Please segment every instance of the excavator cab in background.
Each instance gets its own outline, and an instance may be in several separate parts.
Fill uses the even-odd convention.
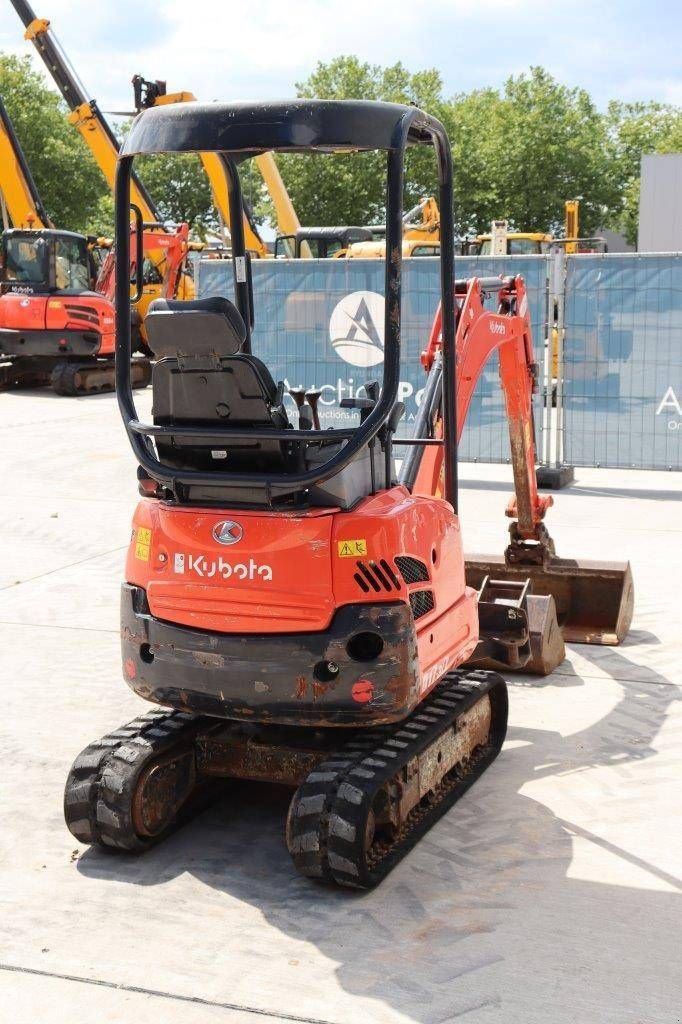
[[[375,236],[370,228],[352,226],[301,227],[292,235],[278,235],[275,240],[274,257],[294,259],[307,258],[317,259],[336,258],[345,255],[347,249],[354,243],[373,240]]]
[[[298,871],[311,878],[359,890],[374,887],[494,760],[505,738],[507,685],[497,672],[465,665],[471,658],[518,670],[533,658],[527,607],[528,582],[486,580],[477,588],[467,585],[457,504],[457,344],[470,328],[468,296],[481,293],[481,283],[454,282],[451,146],[441,123],[416,107],[372,102],[297,100],[286,102],[155,107],[136,118],[122,150],[116,181],[117,398],[137,465],[141,500],[136,508],[121,597],[123,679],[139,696],[161,707],[88,746],[75,761],[65,785],[65,817],[78,840],[118,850],[144,850],[185,820],[205,782],[219,778],[277,781],[293,788],[285,840]],[[386,243],[382,378],[341,401],[347,425],[322,429],[315,414],[318,389],[295,395],[295,412],[284,403],[284,385],[251,349],[255,310],[241,214],[240,156],[271,150],[352,157],[357,152],[380,150],[386,161]],[[145,324],[155,354],[152,423],[139,420],[130,378],[129,216],[131,167],[138,153],[220,152],[229,178],[232,230],[233,301],[221,295],[189,302],[159,301],[150,305]],[[441,309],[432,335],[421,431],[412,438],[395,438],[404,408],[398,397],[401,368],[401,259],[404,164],[407,146],[432,146],[439,180]],[[518,368],[512,393],[515,442],[531,388],[532,346],[527,315],[510,300],[493,313],[478,309],[478,329],[490,347],[512,341],[510,361]],[[393,455],[395,443],[422,454],[397,480]],[[440,463],[424,461],[428,451],[438,451]],[[545,614],[555,606],[544,597]]]
[[[59,395],[73,395],[112,390],[114,376],[114,318],[113,299],[95,289],[98,273],[93,248],[97,241],[75,233],[47,228],[34,230],[7,229],[0,241],[0,387],[50,386]],[[136,359],[132,369],[134,386],[144,386],[150,380],[151,368],[147,359]]]
[[[0,192],[5,212],[13,227],[5,230],[0,239],[0,388],[50,385],[57,394],[76,395],[113,389],[114,377],[114,333],[113,274],[109,293],[100,283],[100,261],[112,260],[110,241],[56,229],[46,213],[8,113],[0,99]],[[135,360],[132,371],[134,386],[145,386],[152,370],[148,360]]]

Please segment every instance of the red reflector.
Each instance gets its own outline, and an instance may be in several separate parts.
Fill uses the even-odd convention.
[[[362,679],[356,681],[351,688],[351,694],[354,701],[358,703],[368,703],[373,697],[374,684],[369,680]]]
[[[137,671],[135,663],[132,658],[127,658],[124,666],[127,677],[132,680],[136,677]]]
[[[63,338],[59,340],[59,347],[62,348],[66,348],[67,346],[67,340]]]

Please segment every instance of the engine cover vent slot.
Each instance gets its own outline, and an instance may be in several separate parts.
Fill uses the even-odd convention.
[[[378,562],[372,561],[367,562],[357,561],[356,566],[359,571],[354,574],[354,579],[363,592],[368,593],[371,588],[374,592],[400,590],[401,586],[400,581],[386,559],[382,559]]]
[[[411,556],[396,556],[395,562],[406,584],[422,582],[428,582],[430,578],[428,569],[425,563]]]
[[[413,615],[415,620],[433,610],[434,606],[434,601],[433,592],[428,590],[422,590],[410,593],[409,600]]]

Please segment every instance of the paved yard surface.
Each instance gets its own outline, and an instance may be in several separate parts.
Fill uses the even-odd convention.
[[[33,393],[0,395],[3,492],[0,570],[0,672],[4,712],[0,726],[0,1017],[15,1024],[134,1021],[138,1024],[280,1021],[368,1024],[673,1024],[682,1020],[681,793],[682,480],[673,474],[579,471],[577,485],[558,495],[549,520],[560,554],[632,560],[637,596],[635,624],[622,648],[572,647],[567,661],[547,680],[516,677],[511,683],[511,729],[499,760],[375,893],[361,896],[318,889],[294,874],[280,836],[288,794],[258,785],[226,787],[223,800],[159,848],[139,858],[110,857],[78,846],[62,824],[61,793],[71,760],[86,743],[138,714],[141,705],[119,678],[118,589],[136,489],[134,466],[112,396],[74,400]],[[504,507],[511,477],[507,467],[463,466],[463,531],[469,550],[499,550],[505,541]]]

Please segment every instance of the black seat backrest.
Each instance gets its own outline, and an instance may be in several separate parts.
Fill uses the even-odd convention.
[[[150,347],[157,358],[191,356],[230,356],[240,352],[246,337],[246,328],[237,307],[229,300],[219,295],[202,299],[187,301],[156,299],[150,305],[144,322]]]
[[[192,469],[283,470],[288,458],[288,448],[279,439],[230,438],[230,428],[285,429],[289,422],[283,403],[283,385],[277,386],[264,363],[253,355],[240,351],[246,336],[244,323],[236,307],[224,297],[212,297],[188,302],[157,300],[151,303],[145,320],[150,346],[158,357],[152,372],[153,416],[155,424],[173,428],[172,436],[157,439],[158,456],[170,465]],[[201,441],[183,432],[183,426],[216,427],[215,434]]]
[[[155,364],[152,377],[154,422],[161,424],[218,424],[222,427],[268,426],[281,429],[289,425],[282,403],[282,395],[263,362],[252,355],[241,353],[233,356],[218,358],[212,364],[202,360],[183,362],[177,358],[165,357]]]

